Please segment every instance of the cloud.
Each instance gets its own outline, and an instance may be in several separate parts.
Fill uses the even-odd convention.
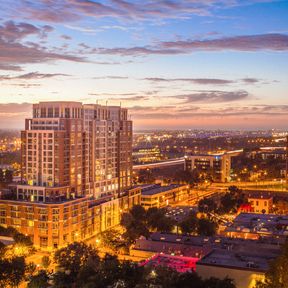
[[[149,97],[147,96],[135,96],[131,97],[125,97],[115,98],[111,98],[108,100],[127,101],[133,102],[136,101],[144,101],[149,100]]]
[[[191,0],[179,0],[175,1],[169,0],[149,1],[133,0],[109,0],[105,1],[75,0],[55,0],[21,1],[17,1],[13,6],[20,15],[36,20],[62,23],[74,22],[86,17],[102,18],[106,17],[129,20],[151,20],[181,18],[179,19],[190,17],[193,15],[204,16],[210,16],[216,10],[228,8],[235,6],[251,5],[252,3],[267,2],[267,0],[203,0],[199,1]],[[9,11],[15,11],[8,5],[4,8]]]
[[[31,42],[26,42],[25,44],[21,42],[25,37],[33,35],[38,37],[42,37],[53,29],[51,26],[44,25],[46,26],[37,27],[33,25],[25,23],[21,23],[17,24],[11,21],[7,21],[0,28],[0,69],[4,67],[4,70],[21,71],[21,65],[31,63],[39,63],[51,61],[64,60],[78,62],[83,62],[86,60],[84,58],[67,54],[60,54],[55,52],[49,51],[44,47],[41,47],[39,44]]]
[[[30,103],[0,103],[0,113],[4,113],[7,112],[11,114],[16,113],[16,114],[18,113],[29,112],[27,111],[31,112],[32,106],[32,104]]]
[[[43,73],[35,72],[31,72],[29,73],[28,73],[16,76],[12,76],[0,75],[0,81],[7,80],[33,80],[51,78],[61,76],[71,76],[67,74],[57,73]]]
[[[61,35],[60,37],[65,40],[72,40],[72,37],[71,37],[67,35]]]
[[[287,116],[288,109],[288,105],[261,105],[257,106],[244,106],[216,108],[212,107],[201,107],[194,106],[186,108],[174,106],[174,107],[169,106],[163,107],[135,106],[128,109],[132,115],[134,119],[175,119],[179,118],[183,119],[198,118],[224,118],[235,117],[240,120],[241,119],[248,116],[255,117],[271,117],[275,118],[280,117]]]
[[[256,78],[245,78],[241,80],[243,81],[241,82],[243,82],[247,84],[254,84],[259,82],[260,80]]]
[[[143,80],[151,81],[152,82],[189,82],[189,83],[209,85],[209,84],[216,85],[222,85],[235,83],[235,81],[233,80],[220,79],[210,78],[158,78],[154,77],[156,78],[143,78]]]
[[[100,54],[129,56],[158,55],[167,55],[188,54],[199,51],[245,51],[249,52],[260,51],[275,51],[279,52],[288,51],[288,35],[284,34],[261,34],[257,35],[248,35],[225,37],[213,39],[199,40],[188,40],[178,41],[160,42],[154,46],[136,47],[131,47],[125,48],[121,47],[117,48],[94,48],[92,52]]]
[[[96,96],[103,96],[101,97],[106,96],[134,96],[138,94],[134,92],[130,92],[132,93],[90,93],[87,95]]]
[[[144,105],[136,105],[130,108],[129,111],[135,120],[136,119],[151,120],[154,125],[158,125],[157,122],[153,122],[153,120],[163,120],[163,126],[166,120],[173,119],[187,119],[187,123],[191,124],[190,119],[209,119],[209,125],[213,126],[211,119],[229,119],[233,116],[234,121],[231,125],[238,125],[237,123],[247,117],[256,118],[260,119],[263,124],[263,120],[269,118],[271,123],[276,119],[283,119],[287,119],[288,111],[288,105],[267,105],[235,106],[228,105],[220,107],[213,105],[207,105],[204,107],[200,107],[186,104],[182,106],[172,105],[163,105],[159,107]],[[0,128],[3,129],[24,127],[24,118],[31,117],[32,103],[8,103],[6,104],[0,103]],[[168,127],[171,122],[167,123]],[[223,121],[219,124],[223,125]],[[203,124],[201,121],[199,125]]]
[[[256,51],[263,50],[284,51],[288,51],[288,35],[284,34],[262,34],[258,35],[246,35],[242,36],[226,37],[215,39],[201,40],[199,41],[195,40],[163,42],[161,43],[161,47],[168,49],[186,49],[192,51],[194,50],[211,51],[232,50],[237,51]]]
[[[100,77],[93,77],[93,79],[101,80],[104,79],[116,80],[120,80],[129,79],[129,77],[125,76],[104,76]]]
[[[18,41],[30,35],[37,35],[41,37],[46,37],[49,32],[53,31],[53,27],[46,25],[39,27],[37,27],[31,24],[22,22],[20,23],[16,23],[10,20],[3,23],[4,24],[0,26],[0,34],[2,39],[9,42],[14,41]]]
[[[214,103],[231,102],[246,99],[249,95],[247,91],[242,90],[229,92],[225,91],[218,91],[214,90],[216,91],[201,91],[191,94],[178,95],[174,96],[170,96],[169,98],[173,98],[181,100],[184,100],[184,103],[194,103],[192,102]]]

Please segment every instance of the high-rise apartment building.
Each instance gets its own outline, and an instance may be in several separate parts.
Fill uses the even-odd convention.
[[[127,109],[111,106],[87,105],[77,102],[41,102],[33,105],[33,119],[26,119],[26,126],[21,135],[22,141],[22,182],[29,185],[43,187],[53,201],[64,196],[68,193],[70,197],[79,196],[91,196],[98,198],[114,196],[114,198],[120,195],[121,191],[129,187],[131,182],[132,168],[132,122],[127,119]],[[33,195],[22,195],[23,197],[28,196],[33,201]]]
[[[103,106],[96,104],[83,104],[79,102],[68,102],[59,101],[55,102],[42,102],[33,105],[33,115],[32,119],[26,119],[25,130],[21,132],[22,145],[21,150],[22,163],[21,184],[15,186],[13,192],[13,199],[0,200],[0,224],[14,227],[31,237],[35,245],[43,248],[60,247],[69,242],[83,239],[119,223],[120,212],[135,204],[140,203],[140,190],[130,190],[132,173],[132,121],[128,120],[127,109],[116,106]]]

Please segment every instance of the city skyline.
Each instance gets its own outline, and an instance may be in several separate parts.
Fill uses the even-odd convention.
[[[12,7],[7,1],[0,0],[2,9],[0,13],[0,78],[1,84],[0,115],[0,128],[23,129],[24,119],[31,117],[32,104],[41,101],[79,101],[85,103],[94,103],[125,106],[129,109],[136,129],[175,129],[212,128],[232,129],[285,128],[288,117],[287,87],[288,63],[287,53],[288,49],[287,19],[288,1],[259,0],[235,1],[216,0],[194,1],[146,1],[144,5],[139,1],[108,0],[104,1],[40,1],[36,2],[15,0]]]

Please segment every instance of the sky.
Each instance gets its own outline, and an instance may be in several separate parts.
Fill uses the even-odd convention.
[[[23,129],[24,119],[31,117],[31,105],[40,101],[80,101],[84,103],[96,103],[128,107],[135,130],[146,129],[255,129],[288,128],[288,0],[176,0],[102,0],[0,0],[0,128]]]

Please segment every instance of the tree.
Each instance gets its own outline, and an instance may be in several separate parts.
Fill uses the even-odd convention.
[[[230,186],[228,189],[228,191],[225,195],[221,197],[220,202],[220,206],[217,213],[224,214],[232,212],[236,212],[237,210],[242,204],[247,203],[247,199],[246,199],[244,194],[243,191],[236,186]]]
[[[123,246],[125,246],[125,242],[123,240],[119,231],[115,229],[109,229],[99,234],[99,240],[102,245],[107,249],[112,250],[110,251],[114,253],[119,251]]]
[[[287,271],[288,263],[288,242],[287,242],[283,245],[282,249],[281,254],[272,262],[271,263],[268,271],[266,272],[265,276],[265,280],[262,284],[262,282],[258,282],[256,287],[259,288],[287,288],[288,286],[288,275]]]
[[[25,261],[24,257],[14,257],[9,259],[3,258],[5,259],[0,259],[0,268],[1,266],[0,273],[0,287],[18,287],[20,283],[24,280],[25,276]]]
[[[216,208],[217,210],[217,205],[213,199],[208,198],[205,198],[201,199],[198,203],[198,208],[199,212],[204,213],[215,212]]]
[[[202,218],[198,220],[198,226],[197,231],[199,235],[208,236],[212,236],[216,234],[217,227],[218,225],[214,222],[206,218]]]
[[[25,235],[21,233],[16,233],[16,235],[15,233],[13,237],[14,239],[16,244],[19,244],[24,246],[31,247],[33,246],[33,242],[31,241],[30,237]]]
[[[128,244],[130,244],[134,243],[136,239],[142,236],[148,237],[150,233],[147,227],[146,218],[146,212],[144,208],[142,206],[138,205],[134,205],[130,210],[128,213],[124,213],[121,218],[120,224],[126,229],[126,231],[123,236],[126,240]]]
[[[40,270],[37,274],[30,277],[29,282],[27,286],[27,288],[46,288],[50,286],[48,282],[49,278],[49,277],[46,271],[44,270]]]
[[[97,250],[96,250],[91,246],[89,246],[82,242],[75,242],[70,244],[66,247],[60,249],[56,251],[54,257],[54,261],[62,268],[73,276],[77,274],[81,268],[82,267],[87,263],[88,259],[92,257],[95,260],[99,261]]]
[[[204,281],[204,287],[211,288],[236,288],[235,284],[233,280],[229,278],[220,279],[213,277],[210,278]]]
[[[186,288],[190,288],[191,287],[191,283],[193,283],[193,288],[204,288],[203,281],[199,275],[194,272],[188,272],[184,273],[180,273],[176,282],[176,287]]]
[[[153,174],[152,170],[148,169],[144,170],[141,170],[139,171],[138,180],[139,183],[147,184],[151,184],[155,182],[155,178]]]
[[[200,177],[200,175],[197,169],[192,170],[192,171],[182,169],[184,170],[178,170],[174,175],[174,182],[175,182],[183,184],[187,184],[191,186],[194,186],[201,182]]]
[[[179,223],[179,227],[180,227],[182,233],[186,234],[190,234],[197,231],[198,223],[198,221],[196,213],[192,212],[190,212],[188,216],[183,220]]]
[[[51,261],[49,257],[50,256],[45,256],[47,255],[43,256],[41,260],[42,265],[46,270],[48,268],[51,263]]]
[[[161,232],[171,232],[174,227],[175,223],[175,221],[173,219],[166,216],[166,209],[162,208],[161,209],[154,207],[148,209],[146,214],[147,220],[147,224],[149,228],[150,229],[156,231],[154,230]]]

